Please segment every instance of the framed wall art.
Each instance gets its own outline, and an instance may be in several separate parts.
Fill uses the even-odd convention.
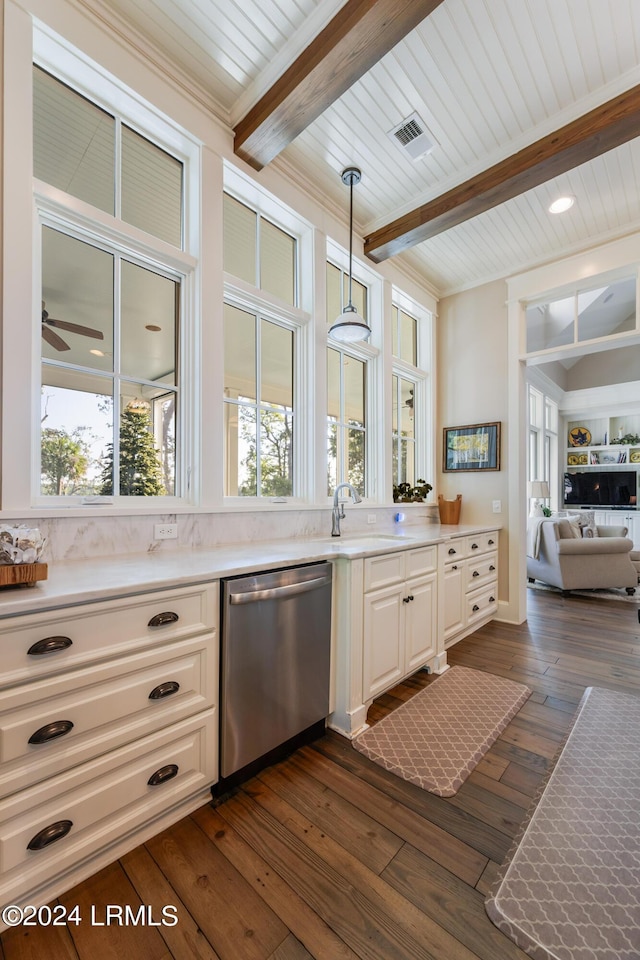
[[[491,423],[477,424],[448,428],[444,428],[443,459],[443,472],[452,472],[487,470],[500,471],[500,421]]]

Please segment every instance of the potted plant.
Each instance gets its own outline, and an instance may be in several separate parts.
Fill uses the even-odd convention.
[[[418,479],[414,486],[406,482],[393,486],[393,496],[394,502],[408,503],[411,502],[422,502],[426,499],[433,486],[422,479]]]

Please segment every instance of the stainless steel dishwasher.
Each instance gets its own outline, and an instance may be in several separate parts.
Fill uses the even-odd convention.
[[[329,711],[332,566],[323,562],[264,573],[222,580],[220,775],[222,779],[229,778],[299,734],[324,721]]]

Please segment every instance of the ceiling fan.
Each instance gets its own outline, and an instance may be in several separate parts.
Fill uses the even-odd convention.
[[[69,350],[70,346],[51,328],[53,327],[70,332],[100,340],[104,339],[103,333],[96,329],[66,321],[60,320],[50,317],[45,305],[45,301],[42,301],[42,335],[45,341],[56,350],[61,351]]]

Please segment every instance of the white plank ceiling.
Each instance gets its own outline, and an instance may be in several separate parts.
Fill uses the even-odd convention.
[[[357,82],[286,149],[279,160],[316,194],[346,208],[346,195],[338,173],[347,165],[360,165],[364,178],[353,194],[357,230],[364,235],[442,193],[640,82],[640,0],[444,0],[435,12]],[[399,255],[398,260],[428,280],[443,295],[512,273],[640,227],[640,140],[634,141]],[[205,89],[217,115],[232,126],[341,7],[343,0],[110,0],[110,6],[199,89]],[[416,110],[436,143],[430,155],[413,162],[386,134]],[[568,192],[576,197],[574,208],[560,217],[546,211],[551,199]]]

